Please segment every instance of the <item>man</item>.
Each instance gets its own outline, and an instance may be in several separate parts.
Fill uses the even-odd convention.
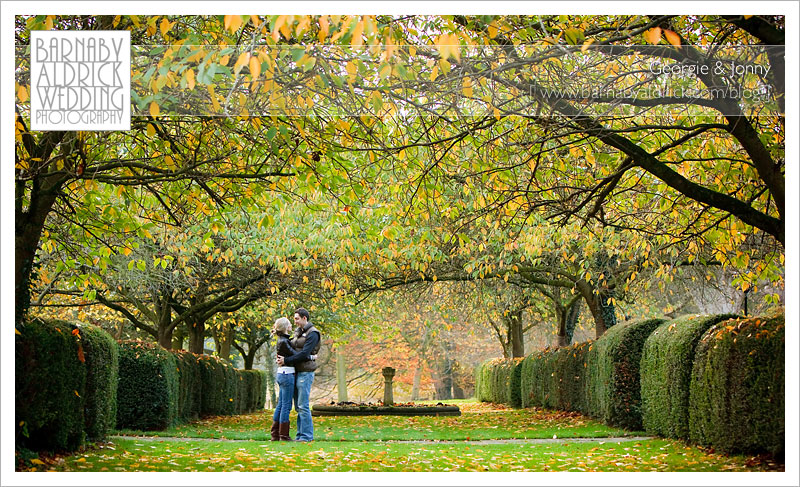
[[[294,314],[294,321],[297,328],[295,332],[296,337],[292,342],[292,347],[299,351],[290,357],[277,356],[277,362],[279,366],[294,366],[296,371],[296,385],[295,408],[298,414],[297,421],[297,441],[313,441],[313,423],[309,405],[310,399],[310,393],[317,365],[315,360],[321,346],[321,334],[310,321],[309,312],[303,308],[298,308]]]

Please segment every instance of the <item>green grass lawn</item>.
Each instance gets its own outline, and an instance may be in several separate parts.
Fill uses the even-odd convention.
[[[670,471],[713,472],[780,470],[783,466],[769,463],[762,458],[716,454],[678,441],[664,439],[580,442],[569,439],[580,437],[607,438],[643,434],[611,428],[577,414],[534,409],[515,410],[501,406],[466,402],[459,404],[464,414],[459,417],[315,417],[315,441],[311,443],[268,442],[268,429],[272,419],[268,412],[231,417],[214,417],[161,432],[134,432],[147,437],[118,438],[70,456],[46,458],[34,467],[38,470],[84,472],[173,471],[283,471],[287,472],[358,471],[479,471],[483,472],[612,471]],[[477,440],[553,438],[554,433],[559,441],[544,443],[472,443]],[[453,443],[402,443],[397,440],[472,440]]]
[[[415,440],[474,440],[520,438],[546,438],[607,437],[645,434],[610,427],[576,413],[532,409],[516,410],[495,405],[491,406],[465,402],[458,405],[462,410],[462,415],[434,417],[428,416],[362,416],[314,417],[315,438],[319,440],[342,441]],[[270,412],[235,416],[218,416],[207,418],[191,424],[182,425],[159,432],[148,432],[124,430],[120,434],[192,438],[210,438],[243,439],[262,441],[270,439],[271,416]],[[291,419],[292,433],[296,426],[296,416],[293,411]]]

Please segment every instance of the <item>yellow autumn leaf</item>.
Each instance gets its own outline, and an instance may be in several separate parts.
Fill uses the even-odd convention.
[[[581,48],[581,52],[586,52],[586,51],[591,44],[593,43],[593,39],[590,38],[585,40]]]
[[[33,464],[40,465],[44,465],[46,464],[42,461],[38,459],[32,459],[29,461]]]
[[[149,108],[149,112],[151,116],[156,117],[160,114],[160,109],[158,105],[154,100],[152,103],[151,101]]]
[[[672,30],[665,29],[663,32],[664,36],[670,44],[676,47],[680,47],[681,45],[680,36]]]
[[[319,27],[318,40],[321,44],[327,36],[329,32],[329,22],[327,16],[324,15],[319,18],[318,23],[319,21]]]
[[[249,52],[243,52],[238,58],[235,64],[234,69],[234,73],[238,75],[244,65],[248,64],[250,60],[251,56]]]
[[[152,124],[148,123],[147,126],[147,135],[150,137],[154,136],[156,132],[155,128]]]
[[[462,91],[464,96],[467,97],[472,97],[473,93],[471,78],[465,77],[463,80],[462,87]]]
[[[249,67],[252,78],[255,79],[260,75],[261,69],[261,64],[256,56],[251,56],[249,62]]]
[[[72,391],[74,392],[74,393],[77,397],[81,397],[77,390]]]
[[[20,335],[21,335],[21,331],[20,333],[19,330],[15,328],[15,334]]]
[[[215,113],[219,113],[221,111],[221,107],[217,98],[217,96],[215,93],[215,89],[214,85],[209,85],[208,90],[212,104],[212,107],[215,112]]]
[[[237,15],[233,15],[229,16],[224,16],[224,25],[225,29],[231,31],[229,32],[234,32],[238,31],[242,24],[242,20],[241,16]]]
[[[28,100],[28,92],[25,86],[24,85],[20,85],[17,92],[17,96],[20,102],[23,103]]]
[[[659,43],[661,39],[662,31],[660,27],[655,27],[650,29],[644,33],[645,39],[651,44],[655,45]]]
[[[352,47],[358,47],[363,45],[363,41],[362,37],[364,29],[364,21],[359,21],[356,25],[355,29],[354,29],[350,43]]]
[[[494,20],[489,24],[488,29],[488,33],[490,38],[495,38],[498,32],[498,25],[496,20]]]
[[[161,22],[160,25],[160,31],[163,37],[169,31],[173,24],[169,22],[165,17]]]
[[[187,84],[189,88],[193,90],[195,86],[195,75],[193,69],[192,70],[191,68],[187,70],[186,75]]]

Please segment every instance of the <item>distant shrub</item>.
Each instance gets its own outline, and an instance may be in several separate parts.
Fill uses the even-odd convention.
[[[138,430],[162,430],[176,423],[178,418],[179,392],[179,375],[177,361],[175,355],[155,344],[136,341],[124,341],[120,343],[119,366],[117,427]]]
[[[735,315],[717,315],[703,316],[693,315],[678,318],[660,325],[646,340],[641,361],[640,373],[643,427],[650,433],[666,437],[687,439],[689,435],[689,391],[696,345],[707,330],[713,325]]]
[[[86,392],[84,396],[85,430],[88,438],[94,441],[101,440],[113,431],[116,426],[117,406],[117,386],[119,366],[118,345],[112,336],[99,327],[88,325],[79,327],[79,332],[82,343],[87,371],[86,380]]]
[[[17,446],[23,446],[35,450],[74,450],[84,444],[85,435],[84,396],[86,392],[86,378],[87,370],[82,342],[73,332],[75,325],[62,321],[49,321],[33,320],[15,326],[19,334],[15,335],[15,418]]]
[[[785,328],[784,315],[777,316],[728,320],[715,324],[702,337],[696,348],[689,395],[689,436],[692,441],[727,452],[768,452],[782,458],[785,451]]]
[[[635,430],[642,429],[640,386],[640,361],[643,347],[647,337],[665,320],[659,319],[626,322],[612,327],[601,337],[595,341],[586,354],[586,359],[588,372],[585,401],[586,413],[597,418],[610,425]]]

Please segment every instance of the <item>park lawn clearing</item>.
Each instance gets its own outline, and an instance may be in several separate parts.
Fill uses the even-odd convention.
[[[608,427],[581,415],[534,408],[519,410],[497,404],[461,403],[462,417],[400,417],[396,416],[344,417],[319,417],[314,419],[316,441],[309,443],[268,441],[271,412],[236,416],[216,416],[161,432],[139,432],[141,437],[117,436],[84,452],[65,457],[46,458],[33,468],[39,470],[81,472],[131,472],[135,471],[190,472],[278,471],[283,472],[370,471],[470,471],[485,472],[612,471],[616,472],[671,471],[773,471],[785,468],[760,457],[730,456],[715,453],[674,440],[634,438],[642,432],[630,432]],[[490,440],[517,439],[504,443]]]
[[[458,404],[462,411],[462,416],[411,416],[327,416],[314,418],[315,438],[319,440],[340,441],[440,440],[534,439],[539,438],[593,438],[635,436],[642,436],[643,432],[632,432],[608,426],[577,413],[532,408],[526,409],[514,409],[500,405],[484,403],[464,402]],[[258,413],[233,416],[216,416],[156,432],[122,430],[117,433],[124,435],[190,438],[209,438],[266,441],[270,439],[271,410]],[[296,425],[296,417],[293,412],[291,419],[292,431]]]
[[[43,469],[52,471],[91,472],[105,471],[112,472],[154,471],[161,472],[245,472],[278,471],[282,472],[369,471],[472,471],[485,472],[612,471],[616,472],[683,471],[689,472],[762,471],[770,467],[764,463],[752,464],[753,460],[742,456],[728,456],[710,453],[677,441],[660,439],[637,441],[579,443],[566,440],[562,443],[548,444],[451,444],[368,442],[329,442],[295,443],[247,441],[171,440],[145,440],[124,438],[115,440],[96,449],[61,459]]]

